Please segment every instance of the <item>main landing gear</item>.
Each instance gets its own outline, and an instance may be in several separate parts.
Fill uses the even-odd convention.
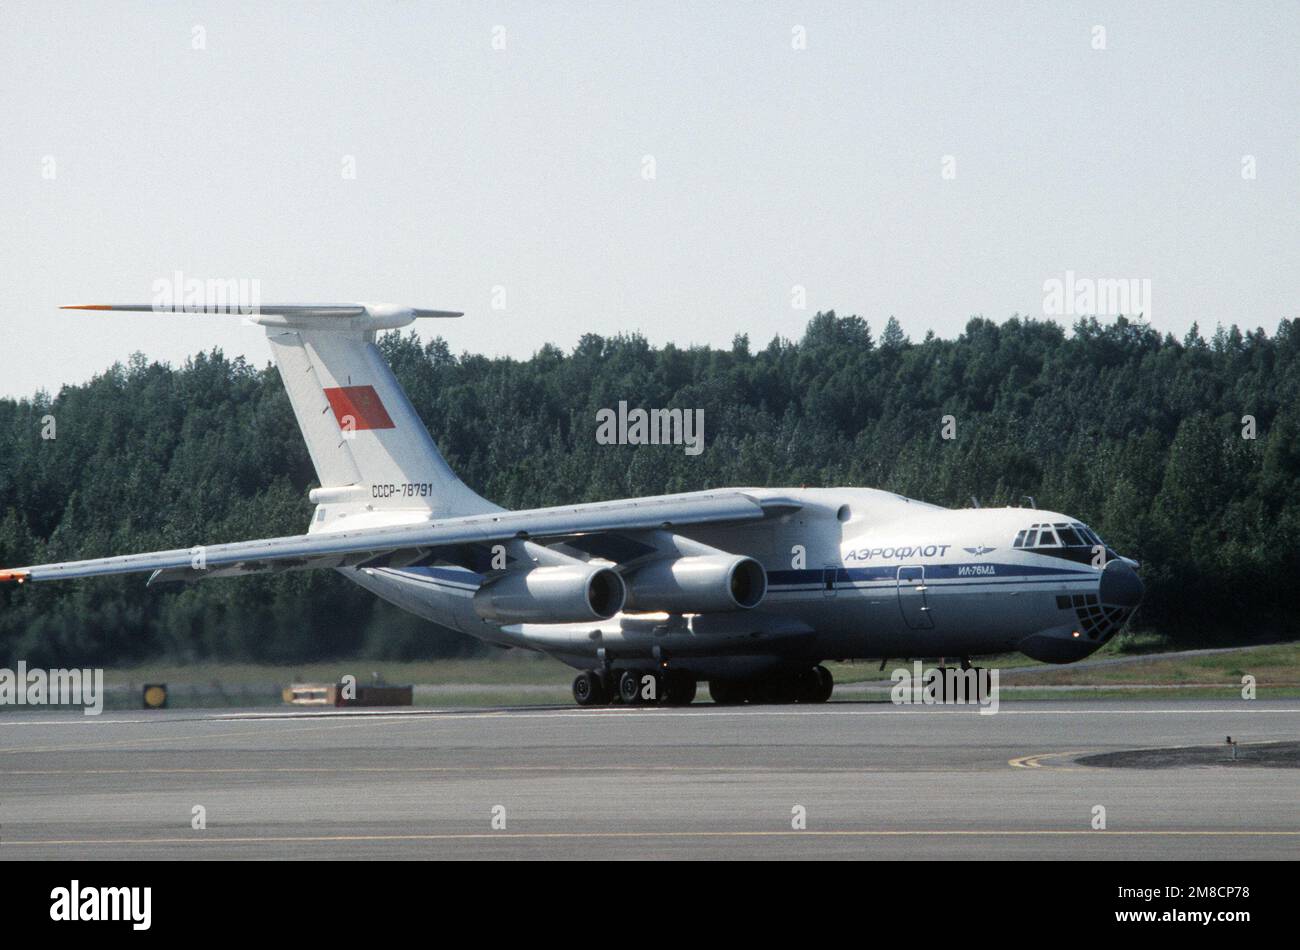
[[[573,696],[580,706],[596,706],[609,704],[686,706],[693,702],[697,693],[697,683],[693,674],[677,670],[628,670],[620,672],[583,671],[573,680]],[[830,699],[834,686],[832,674],[824,666],[819,665],[795,673],[743,680],[713,680],[709,682],[710,697],[718,705],[806,703],[824,703]]]
[[[744,703],[823,703],[829,700],[833,691],[833,676],[824,666],[818,666],[788,675],[749,680],[714,680],[709,683],[710,696],[718,705],[734,705]]]
[[[606,676],[597,671],[580,672],[573,682],[573,695],[578,704],[584,706],[603,705],[616,702],[628,705],[654,705],[685,706],[693,702],[697,692],[697,683],[693,675],[687,672],[674,670],[653,671],[645,670],[630,670],[617,674],[612,672]]]
[[[580,706],[590,706],[603,704],[608,701],[608,694],[604,683],[599,675],[591,671],[583,671],[574,679],[572,689],[575,700]]]

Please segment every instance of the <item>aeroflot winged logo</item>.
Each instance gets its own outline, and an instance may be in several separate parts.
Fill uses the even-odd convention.
[[[369,385],[324,388],[324,392],[342,430],[391,429],[395,426],[374,387]]]
[[[963,550],[975,556],[979,556],[996,551],[998,549],[980,545],[982,546],[962,548]]]

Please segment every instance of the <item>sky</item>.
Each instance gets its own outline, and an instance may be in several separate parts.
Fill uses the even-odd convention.
[[[64,3],[0,1],[0,395],[21,397],[86,380],[136,351],[174,363],[214,346],[264,365],[270,357],[262,331],[235,316],[75,313],[60,304],[153,301],[160,280],[255,280],[261,303],[384,301],[467,313],[420,329],[445,336],[453,350],[526,358],[547,341],[570,349],[584,333],[642,333],[654,344],[727,346],[739,332],[761,347],[775,335],[797,338],[817,310],[864,316],[878,332],[892,314],[911,337],[958,335],[971,315],[1075,319],[1047,302],[1048,281],[1130,281],[1152,326],[1181,336],[1193,322],[1268,328],[1300,313],[1300,3],[680,3]]]

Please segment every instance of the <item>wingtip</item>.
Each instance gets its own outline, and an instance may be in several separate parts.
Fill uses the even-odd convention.
[[[0,570],[0,583],[7,582],[15,582],[19,584],[25,583],[30,578],[30,572],[21,570]]]
[[[58,309],[71,310],[90,310],[107,311],[112,309],[111,305],[63,305]]]

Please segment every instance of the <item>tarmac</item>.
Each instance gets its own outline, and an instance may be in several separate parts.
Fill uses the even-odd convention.
[[[522,707],[489,709],[171,711],[107,712],[95,717],[60,710],[0,714],[0,859],[574,859],[739,858],[1170,859],[1300,857],[1300,784],[1295,755],[1265,758],[1245,752],[1300,738],[1300,700],[1190,700],[1006,701],[993,716],[971,707],[895,706],[886,702],[835,702],[818,706],[643,708]],[[1196,748],[1182,757],[1111,754]],[[1238,742],[1238,761],[1224,740],[1230,735]]]

